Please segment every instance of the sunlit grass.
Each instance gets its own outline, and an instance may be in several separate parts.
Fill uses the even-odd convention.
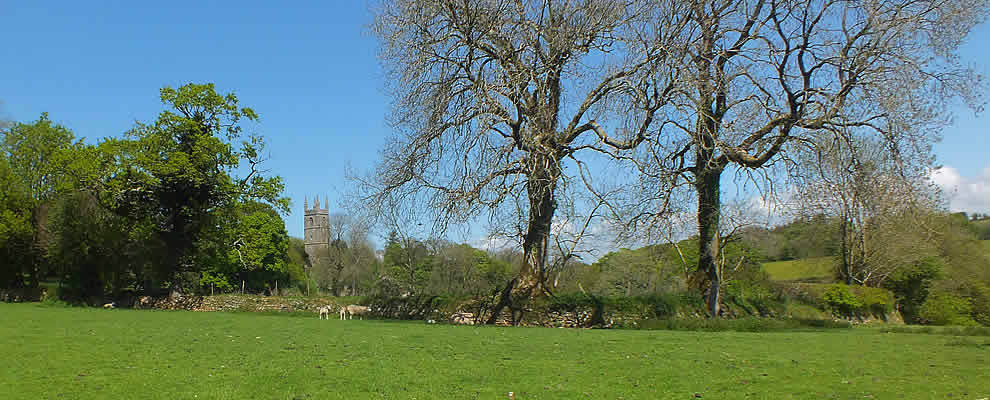
[[[783,281],[802,280],[816,279],[821,280],[826,280],[831,279],[834,275],[835,260],[830,257],[820,257],[807,259],[769,262],[763,264],[764,271],[768,273],[771,279]]]
[[[980,398],[990,396],[990,345],[990,338],[883,332],[873,329],[835,329],[822,331],[759,333],[510,328],[427,325],[422,322],[350,321],[244,313],[173,312],[50,307],[33,304],[0,304],[0,353],[5,361],[0,368],[0,392],[3,399],[96,398],[189,399],[358,399],[375,398],[420,399],[505,399],[511,390],[518,399],[691,399],[697,394],[709,399],[924,398]]]

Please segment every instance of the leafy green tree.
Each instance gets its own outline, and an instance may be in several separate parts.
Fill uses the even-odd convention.
[[[103,208],[94,194],[88,191],[77,191],[61,197],[56,205],[52,224],[55,240],[49,249],[51,262],[55,265],[61,289],[59,293],[61,298],[71,301],[80,301],[92,304],[102,304],[108,298],[118,298],[127,292],[135,292],[141,289],[141,277],[150,271],[149,260],[155,256],[148,252],[146,230],[136,229],[133,223]]]
[[[5,247],[5,282],[0,282],[9,286],[37,287],[40,277],[49,271],[44,271],[47,242],[52,240],[46,227],[50,210],[54,199],[71,188],[71,181],[67,179],[66,168],[71,159],[72,150],[81,146],[81,142],[74,142],[74,136],[70,130],[50,120],[47,113],[43,113],[34,123],[17,123],[3,132],[0,148],[3,160],[0,164],[0,182],[4,187],[4,194],[0,196],[0,216],[3,220],[5,228],[0,228],[0,244]]]
[[[23,249],[30,245],[34,230],[31,225],[30,202],[25,191],[21,189],[21,184],[10,168],[6,153],[0,152],[0,287],[5,288],[23,285],[23,278],[21,266],[30,261],[25,258],[27,254]]]
[[[127,139],[110,139],[101,145],[117,155],[117,161],[107,180],[105,200],[114,211],[129,218],[142,221],[151,228],[160,259],[156,266],[153,285],[164,284],[177,292],[199,284],[201,268],[193,262],[195,245],[205,230],[217,223],[216,211],[225,209],[238,201],[263,200],[283,212],[288,212],[288,199],[281,197],[284,185],[280,176],[264,177],[260,168],[264,143],[260,136],[242,134],[241,120],[256,121],[259,117],[252,109],[240,106],[235,94],[217,94],[213,84],[188,84],[176,89],[166,87],[161,90],[161,100],[169,109],[161,113],[156,121],[150,124],[140,123],[127,133]],[[246,171],[246,176],[234,177],[238,171]],[[240,139],[239,148],[233,143]]]
[[[197,245],[197,262],[204,266],[200,276],[200,285],[204,291],[218,289],[222,292],[240,289],[242,280],[248,290],[255,292],[274,287],[278,281],[284,287],[290,284],[289,265],[289,252],[290,240],[281,217],[271,205],[254,201],[233,203],[229,208],[218,213],[217,225],[201,238]]]
[[[418,293],[422,291],[429,280],[432,269],[433,260],[428,248],[421,242],[415,239],[406,237],[400,237],[398,233],[394,231],[390,233],[386,244],[383,263],[390,279],[403,291],[414,293]]]

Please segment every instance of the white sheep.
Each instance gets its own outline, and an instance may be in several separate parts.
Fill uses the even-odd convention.
[[[463,312],[456,312],[451,317],[451,322],[457,324],[473,325],[475,317],[473,313]]]
[[[358,315],[360,319],[364,319],[360,316],[371,311],[371,307],[356,305],[349,305],[345,307],[342,307],[340,313],[341,319],[353,319],[353,315]]]

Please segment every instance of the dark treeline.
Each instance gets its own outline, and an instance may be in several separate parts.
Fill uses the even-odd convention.
[[[42,291],[42,282],[56,282],[64,299],[91,303],[128,297],[138,293],[193,292],[216,287],[228,289],[242,281],[251,282],[253,291],[265,283],[292,277],[287,255],[289,240],[280,214],[288,210],[289,200],[281,196],[284,188],[281,177],[262,174],[264,143],[261,137],[243,134],[241,124],[259,118],[252,109],[239,106],[236,95],[216,93],[212,84],[189,84],[176,89],[165,87],[159,95],[165,108],[153,122],[140,122],[119,138],[109,138],[88,145],[44,114],[36,121],[6,124],[0,144],[0,287],[11,289],[14,296],[37,297]]]

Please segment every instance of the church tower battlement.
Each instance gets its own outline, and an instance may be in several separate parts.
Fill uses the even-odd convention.
[[[309,208],[308,198],[304,198],[304,246],[306,254],[313,260],[321,256],[320,253],[325,255],[328,248],[328,241],[330,236],[329,227],[329,202],[326,196],[324,200],[324,206],[327,208],[321,208],[320,199],[314,196],[314,203],[313,208]]]

